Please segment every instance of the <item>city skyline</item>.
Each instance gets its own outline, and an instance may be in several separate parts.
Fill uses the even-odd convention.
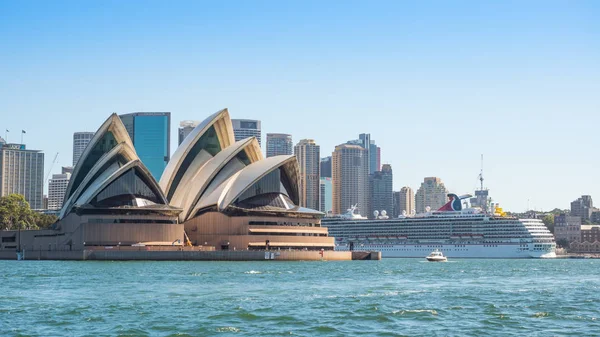
[[[36,4],[34,10],[22,3],[2,3],[0,9],[9,14],[0,24],[0,36],[9,52],[0,55],[5,76],[0,81],[0,108],[4,118],[0,128],[8,129],[8,143],[20,143],[20,129],[28,130],[23,139],[28,148],[42,150],[50,158],[61,153],[50,175],[71,164],[72,133],[92,129],[110,112],[127,113],[131,111],[172,111],[173,124],[186,119],[202,120],[207,112],[229,107],[233,117],[262,120],[264,132],[286,131],[296,139],[315,139],[325,157],[338,144],[362,132],[369,132],[382,150],[381,162],[394,166],[394,192],[407,185],[416,190],[424,176],[441,177],[450,191],[460,194],[471,193],[478,187],[479,155],[485,153],[484,174],[492,198],[508,210],[567,208],[575,195],[600,195],[600,185],[594,171],[600,161],[585,149],[598,147],[594,126],[600,121],[596,96],[600,71],[597,61],[600,51],[594,42],[600,31],[596,17],[597,3],[534,2],[517,4],[487,3],[439,4],[434,9],[424,4],[385,3],[386,11],[359,3],[349,6],[331,3],[324,6],[338,14],[334,23],[316,3],[292,4],[265,3],[273,10],[267,12],[242,3],[229,10],[191,3],[158,8],[153,4],[141,15],[134,4],[111,4],[91,10],[90,5]],[[163,21],[160,27],[151,24],[162,13],[184,12],[197,14]],[[176,128],[171,128],[171,154],[178,142]],[[45,160],[44,175],[50,169],[51,160]],[[231,24],[224,30],[222,24],[225,17]],[[291,21],[298,25],[284,30]],[[418,149],[405,145],[419,144]]]

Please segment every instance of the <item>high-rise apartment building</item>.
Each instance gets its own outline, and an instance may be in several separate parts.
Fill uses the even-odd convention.
[[[163,172],[170,158],[170,126],[171,112],[135,112],[119,116],[126,128],[133,143],[138,156],[152,174],[157,181],[161,178]]]
[[[370,205],[369,217],[373,219],[375,210],[376,211],[383,216],[382,211],[386,211],[388,216],[393,216],[393,177],[391,165],[385,163],[382,167],[381,171],[376,171],[369,175],[369,184],[370,190],[369,207]]]
[[[434,211],[442,207],[447,202],[448,196],[447,198],[448,191],[440,178],[434,177],[426,177],[417,192],[415,197],[416,213],[424,213],[427,207]]]
[[[395,196],[394,198],[395,202],[394,209],[394,216],[396,217],[404,214],[408,215],[412,214],[413,210],[415,210],[415,197],[414,192],[411,187],[405,186],[398,192],[394,192]]]
[[[58,210],[62,208],[64,198],[70,178],[71,174],[69,173],[62,174],[53,174],[52,178],[49,180],[48,189],[48,203],[47,208],[50,210]]]
[[[237,141],[251,137],[256,137],[257,140],[260,146],[261,144],[261,120],[239,119],[231,119],[234,133],[235,141]]]
[[[90,141],[94,137],[94,132],[75,132],[73,135],[73,159],[72,163],[74,167]]]
[[[336,146],[332,156],[333,202],[332,208],[334,214],[342,214],[353,205],[357,205],[358,211],[361,215],[366,216],[368,212],[368,197],[369,193],[368,184],[368,151],[360,145],[344,144]]]
[[[575,216],[580,217],[583,223],[590,221],[592,214],[594,210],[592,198],[590,195],[584,195],[579,198],[571,203],[571,216]]]
[[[362,147],[367,151],[368,161],[368,174],[371,174],[375,172],[380,170],[381,149],[376,145],[375,141],[371,139],[371,134],[364,133],[359,135],[359,139],[348,141],[347,144],[358,145]]]
[[[180,122],[180,126],[178,130],[178,144],[180,145],[187,136],[199,123],[198,121],[190,120],[185,120],[187,121],[182,121]]]
[[[272,133],[267,133],[266,140],[267,138],[266,151],[266,156],[271,157],[279,155],[290,155],[293,153],[294,145],[293,147],[292,137],[290,134]]]
[[[369,146],[369,166],[371,171],[370,174],[381,170],[380,159],[380,148],[376,145],[374,140],[371,140],[371,142]]]
[[[0,197],[15,193],[23,195],[32,209],[43,209],[43,189],[44,179],[43,175],[44,167],[44,154],[38,150],[27,150],[25,144],[3,144],[0,148]]]
[[[367,164],[368,167],[367,174],[371,174],[375,171],[375,167],[372,164],[371,147],[372,143],[371,139],[371,135],[369,134],[364,133],[359,135],[358,144],[359,144],[366,150],[368,163]]]
[[[302,139],[294,148],[294,153],[298,161],[300,172],[299,171],[300,199],[300,206],[316,210],[320,210],[320,192],[321,188],[320,181],[320,146],[315,143],[313,139]]]
[[[332,156],[327,156],[329,157],[321,158],[320,167],[320,176],[323,178],[327,177],[330,178],[332,177]]]
[[[332,191],[333,187],[332,182],[332,178],[328,177],[320,177],[320,211],[326,214],[332,212],[332,208],[333,200]]]

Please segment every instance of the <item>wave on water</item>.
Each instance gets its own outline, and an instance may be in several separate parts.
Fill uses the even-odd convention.
[[[600,268],[589,268],[588,261],[576,259],[548,261],[530,260],[456,260],[459,265],[422,263],[412,259],[384,259],[380,261],[311,263],[287,262],[204,262],[188,263],[168,262],[96,263],[61,261],[43,261],[44,266],[26,262],[0,261],[0,284],[11,292],[0,297],[0,336],[102,336],[111,335],[172,336],[280,336],[292,334],[296,336],[445,336],[561,335],[578,336],[598,335],[600,325]],[[64,275],[58,285],[51,281],[59,278],[33,277],[25,282],[23,276],[35,273]]]
[[[426,290],[404,290],[400,291],[393,291],[377,292],[373,292],[358,294],[334,295],[322,295],[318,294],[310,296],[315,299],[320,299],[324,298],[327,299],[331,299],[366,298],[377,297],[375,298],[384,297],[392,297],[404,295],[410,295],[415,294],[426,293]]]
[[[398,314],[400,315],[413,314],[428,313],[434,316],[438,315],[438,313],[436,310],[432,309],[415,309],[413,310],[396,310],[392,312],[394,315]]]

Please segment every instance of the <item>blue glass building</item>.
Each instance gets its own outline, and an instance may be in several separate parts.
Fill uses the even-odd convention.
[[[332,191],[333,193],[332,178],[330,177],[320,177],[320,211],[326,214],[332,212],[333,202],[333,198]]]
[[[125,114],[120,116],[132,140],[138,156],[152,174],[154,178],[159,181],[170,157],[170,122],[171,116],[170,112],[134,112],[136,113]]]

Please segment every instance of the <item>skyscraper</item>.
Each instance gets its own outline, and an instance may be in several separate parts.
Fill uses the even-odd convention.
[[[320,181],[320,146],[315,143],[313,139],[302,139],[294,148],[294,153],[298,162],[300,170],[299,174],[300,194],[300,206],[310,208],[316,210],[320,210],[320,192],[321,188]]]
[[[90,141],[94,135],[94,132],[75,132],[73,135],[73,166],[75,166],[81,155]]]
[[[369,174],[371,174],[377,171],[381,170],[379,163],[379,147],[376,145],[374,140],[370,140],[369,151],[369,166],[370,170]]]
[[[369,217],[374,217],[374,211],[378,211],[380,215],[384,209],[389,217],[393,215],[393,177],[391,165],[385,163],[380,171],[376,171],[369,175],[369,186],[370,190],[369,207],[370,205]]]
[[[329,157],[321,158],[320,167],[320,177],[324,178],[325,177],[331,178],[332,176],[332,156],[327,156]]]
[[[293,147],[292,137],[290,134],[272,133],[267,133],[266,156],[271,157],[279,155],[291,155],[293,152],[294,145]]]
[[[43,209],[43,187],[44,179],[43,175],[44,165],[44,154],[38,150],[27,150],[25,144],[3,144],[0,148],[0,197],[15,193],[23,195],[32,209]]]
[[[178,144],[180,145],[187,136],[199,123],[198,121],[190,120],[185,120],[187,121],[182,121],[180,122],[180,126],[178,132]]]
[[[584,195],[579,198],[571,203],[571,216],[576,216],[581,218],[582,223],[587,223],[585,222],[590,221],[592,213],[594,210],[592,198],[590,195]]]
[[[371,139],[371,135],[366,133],[362,133],[364,134],[359,134],[359,136],[358,143],[366,150],[368,163],[367,164],[368,167],[367,174],[371,174],[375,171],[375,167],[371,164],[373,163],[371,159],[371,146],[372,142]]]
[[[401,188],[400,192],[394,192],[395,196],[394,215],[396,217],[403,214],[405,211],[406,215],[412,214],[412,212],[415,208],[415,196],[412,188],[406,186]]]
[[[251,137],[256,137],[257,140],[260,146],[261,144],[261,121],[257,120],[241,119],[231,119],[232,122],[235,139],[236,142],[243,139]]]
[[[170,155],[170,122],[171,112],[136,112],[119,116],[126,128],[133,143],[138,156],[152,174],[154,178],[158,181],[162,175],[164,169],[169,161]]]
[[[71,174],[69,173],[62,174],[53,174],[52,178],[49,180],[48,189],[48,206],[47,206],[49,210],[58,210],[62,208],[64,198],[67,188]]]
[[[381,164],[381,149],[376,145],[375,140],[371,140],[371,134],[364,133],[359,135],[359,139],[353,140],[348,141],[347,144],[358,145],[362,147],[367,151],[368,161],[368,174],[371,174],[375,172],[380,170]]]
[[[332,212],[332,201],[333,203],[332,194],[332,178],[328,177],[320,177],[320,211],[327,214],[327,213]]]
[[[364,216],[368,213],[368,153],[365,148],[357,145],[346,144],[342,144],[336,147],[332,157],[333,193],[333,214],[340,214],[344,212],[353,205],[357,205],[359,213]]]
[[[434,177],[426,177],[417,192],[415,197],[416,213],[424,213],[428,205],[432,211],[434,211],[442,207],[447,202],[448,196],[447,198],[448,191],[440,178]]]

